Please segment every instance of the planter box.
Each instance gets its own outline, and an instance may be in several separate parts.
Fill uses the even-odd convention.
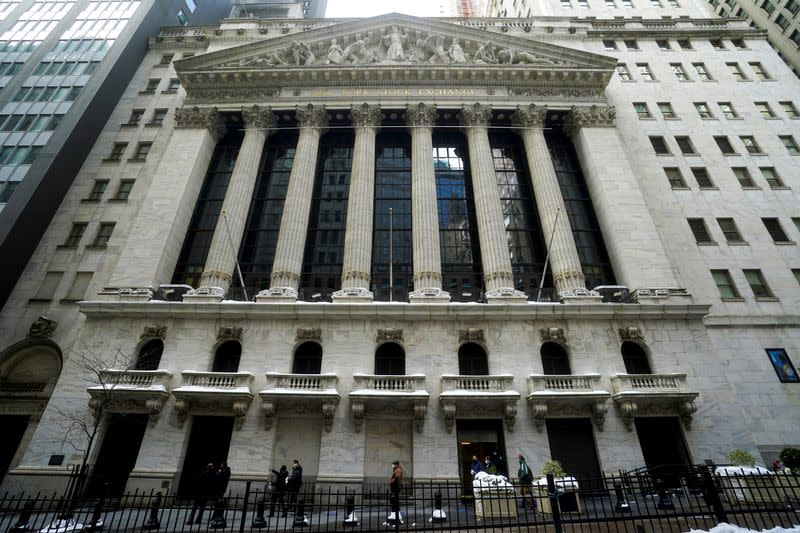
[[[720,480],[726,497],[731,504],[748,503],[770,503],[777,504],[782,503],[786,500],[787,492],[781,485],[786,483],[786,479],[779,479],[774,475],[746,475],[744,476],[732,476],[722,477]]]
[[[517,518],[517,506],[516,493],[503,489],[494,490],[490,489],[484,489],[480,491],[474,491],[475,517],[480,520],[498,518]]]
[[[562,514],[569,513],[581,514],[581,509],[580,496],[576,490],[565,489],[558,498],[559,502],[559,509]],[[544,514],[552,514],[551,500],[548,495],[548,491],[546,487],[538,487],[534,489],[538,492],[537,501],[540,507],[539,511]]]

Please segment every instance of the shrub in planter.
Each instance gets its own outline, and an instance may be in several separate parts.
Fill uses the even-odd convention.
[[[548,474],[553,474],[557,478],[566,476],[562,466],[559,461],[554,460],[545,462],[542,468],[542,474],[546,476]]]
[[[739,466],[744,466],[751,467],[755,466],[755,459],[752,454],[744,450],[738,449],[731,449],[728,455],[729,460],[732,465]]]
[[[779,456],[785,467],[790,469],[794,474],[800,474],[800,449],[794,448],[785,448],[781,451]]]

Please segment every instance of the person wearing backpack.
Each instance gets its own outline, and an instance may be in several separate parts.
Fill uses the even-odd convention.
[[[533,481],[533,474],[524,457],[521,453],[517,455],[519,463],[518,476],[520,486],[520,490],[523,503],[527,509],[533,509],[534,505],[531,488],[531,485]]]

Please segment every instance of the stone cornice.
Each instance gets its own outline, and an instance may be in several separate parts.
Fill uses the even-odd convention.
[[[229,302],[223,303],[141,302],[83,301],[78,304],[81,312],[91,319],[134,318],[180,318],[216,320],[223,317],[227,319],[262,318],[300,320],[370,320],[378,318],[382,320],[406,320],[517,321],[573,319],[596,320],[628,320],[641,319],[700,320],[709,313],[710,305],[700,304],[461,304],[432,304],[420,303],[405,305],[386,303],[350,303],[346,304],[328,303],[273,303]]]

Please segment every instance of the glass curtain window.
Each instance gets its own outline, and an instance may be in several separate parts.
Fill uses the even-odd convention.
[[[269,287],[271,274],[289,178],[294,159],[298,134],[294,131],[281,131],[268,138],[262,159],[261,169],[252,201],[242,244],[239,253],[239,260],[248,296]],[[234,276],[234,284],[239,285],[238,278]]]
[[[591,289],[597,285],[616,285],[615,278],[599,225],[574,147],[569,139],[558,129],[545,130],[545,136],[559,183],[581,263],[586,279],[586,286]]]
[[[173,283],[187,284],[197,288],[202,274],[231,174],[242,142],[243,134],[241,130],[231,129],[217,144],[208,170],[186,235],[173,278]]]
[[[520,136],[494,130],[490,135],[490,142],[494,167],[503,214],[514,278],[515,288],[526,293],[531,297],[535,297],[538,289],[543,269],[546,251],[528,171]],[[551,280],[546,286],[552,286]]]
[[[328,299],[332,293],[340,288],[345,234],[349,186],[352,164],[354,137],[351,131],[335,129],[322,137],[308,228],[301,281],[301,299],[311,300],[318,294],[323,298]]]
[[[433,138],[434,172],[436,182],[443,284],[443,289],[450,293],[452,301],[477,301],[482,297],[483,285],[480,252],[466,143],[463,135],[444,131],[434,131]]]
[[[395,301],[404,301],[412,285],[412,248],[411,165],[410,136],[406,133],[393,130],[378,135],[376,142],[375,187],[372,259],[372,290],[376,301],[389,301],[390,297],[389,287],[392,286],[391,299]],[[391,282],[389,275],[389,208],[392,208],[392,256],[393,274]]]

